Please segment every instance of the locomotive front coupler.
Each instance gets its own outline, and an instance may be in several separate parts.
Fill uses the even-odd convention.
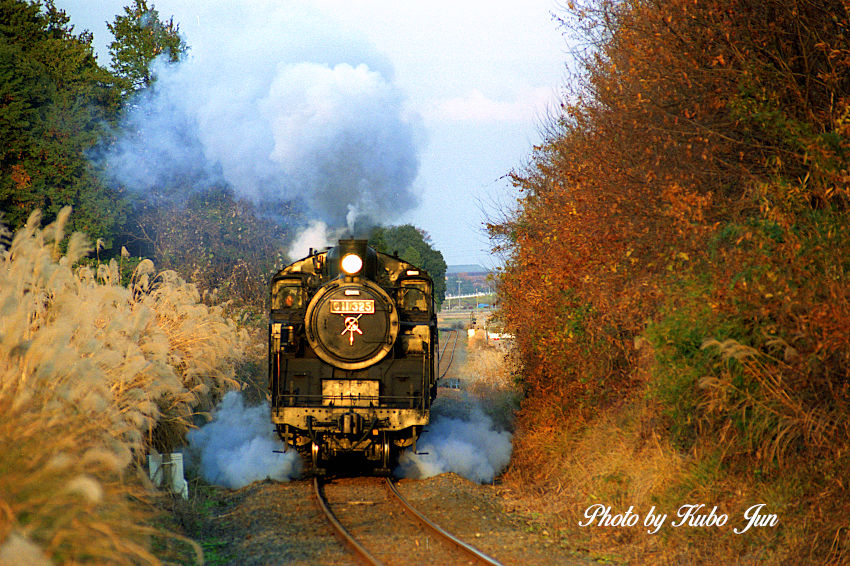
[[[353,412],[342,414],[338,419],[338,426],[340,431],[344,434],[359,434],[363,427],[363,419],[361,415]]]

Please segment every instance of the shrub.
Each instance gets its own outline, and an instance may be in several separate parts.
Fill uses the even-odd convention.
[[[580,468],[563,475],[559,469],[579,438],[593,438],[620,414],[630,414],[631,441],[617,451],[639,453],[648,431],[693,461],[677,470],[678,485],[655,495],[665,501],[708,494],[732,510],[754,498],[771,499],[786,509],[788,520],[771,534],[722,544],[689,536],[671,537],[673,558],[692,545],[694,562],[711,561],[765,549],[766,557],[785,561],[840,562],[850,551],[846,528],[850,330],[850,249],[848,172],[850,168],[850,13],[846,2],[835,0],[803,4],[789,0],[627,0],[570,2],[564,24],[576,34],[581,71],[568,86],[562,109],[526,169],[512,175],[522,197],[518,209],[489,231],[511,255],[499,278],[505,328],[516,335],[527,393],[520,415],[512,475],[519,481],[550,486],[575,472],[568,485],[581,487]],[[616,498],[631,489],[614,470],[610,476]],[[645,402],[654,403],[648,412],[633,410]]]

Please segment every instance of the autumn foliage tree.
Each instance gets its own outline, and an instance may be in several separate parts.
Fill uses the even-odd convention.
[[[850,178],[850,6],[843,1],[801,2],[794,0],[630,0],[615,3],[603,0],[573,5],[562,23],[578,42],[582,69],[564,93],[562,110],[527,168],[512,177],[522,196],[519,212],[489,230],[511,257],[501,274],[501,292],[506,323],[516,334],[529,396],[523,408],[517,470],[539,450],[547,432],[591,421],[600,410],[646,393],[661,403],[665,429],[682,449],[707,454],[720,436],[732,443],[719,458],[729,473],[770,472],[816,457],[838,464],[848,445],[847,404],[850,399],[850,295],[847,233]],[[636,345],[652,345],[652,361],[647,369]]]

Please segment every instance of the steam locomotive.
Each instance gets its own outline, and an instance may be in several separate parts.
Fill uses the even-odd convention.
[[[438,337],[432,279],[425,271],[393,255],[378,252],[361,239],[344,239],[324,252],[313,252],[276,273],[270,282],[271,306],[269,325],[269,378],[272,420],[281,439],[301,452],[311,473],[323,473],[328,462],[342,454],[358,453],[379,473],[389,473],[401,449],[415,449],[416,440],[429,421],[431,405],[436,396]]]

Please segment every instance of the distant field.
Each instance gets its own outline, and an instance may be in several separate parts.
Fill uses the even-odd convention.
[[[469,297],[458,299],[446,299],[442,306],[443,310],[470,309],[474,309],[480,304],[484,304],[491,306],[496,302],[497,298],[496,293],[492,294],[475,297]]]
[[[479,324],[483,323],[492,313],[493,309],[444,309],[438,313],[438,322],[441,324],[451,324],[459,322],[465,322],[467,327],[471,324],[473,319]]]

